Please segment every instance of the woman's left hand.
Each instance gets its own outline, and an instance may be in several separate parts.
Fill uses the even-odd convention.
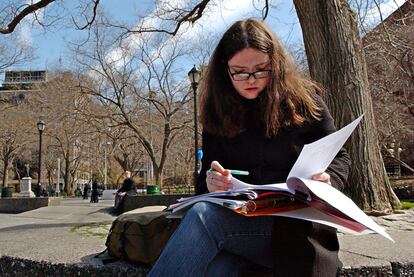
[[[313,175],[311,178],[313,180],[323,182],[328,184],[331,185],[330,176],[328,173],[324,172],[322,173]]]

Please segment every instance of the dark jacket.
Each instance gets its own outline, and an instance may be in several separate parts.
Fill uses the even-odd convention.
[[[92,192],[95,192],[93,191],[97,192],[99,187],[97,182],[93,182],[92,185]]]
[[[130,191],[137,192],[136,185],[134,181],[130,178],[126,178],[123,183],[121,187],[117,192],[119,193],[124,192],[128,192]]]
[[[246,116],[245,130],[233,138],[227,138],[210,134],[206,132],[203,133],[203,150],[202,169],[196,187],[196,194],[201,194],[207,192],[206,181],[206,172],[210,167],[211,161],[216,160],[225,168],[250,171],[248,176],[236,176],[241,180],[255,185],[285,182],[289,172],[298,157],[303,145],[313,142],[335,131],[333,120],[321,98],[317,97],[319,105],[322,109],[322,120],[307,121],[300,126],[286,127],[279,131],[278,135],[269,139],[265,138],[262,127],[258,122],[258,111],[253,101],[251,109]],[[335,276],[337,268],[341,266],[338,256],[339,247],[335,229],[306,221],[280,217],[274,217],[274,225],[275,273],[279,276]],[[337,155],[327,171],[331,176],[332,186],[342,190],[348,174],[350,162],[348,154],[342,149]]]

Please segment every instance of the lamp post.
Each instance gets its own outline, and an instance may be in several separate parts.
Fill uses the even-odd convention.
[[[41,173],[42,149],[42,134],[45,128],[45,124],[43,120],[39,119],[38,123],[37,121],[37,126],[39,133],[39,152],[38,171],[38,184],[36,194],[37,197],[40,197],[41,193]]]
[[[194,183],[196,186],[199,172],[198,163],[198,127],[197,106],[197,89],[199,81],[201,76],[201,72],[197,69],[195,65],[194,65],[192,69],[188,72],[189,80],[190,80],[193,91],[194,105],[194,160],[195,158],[194,165]]]
[[[106,191],[107,187],[107,181],[108,169],[107,152],[107,146],[111,144],[111,142],[106,142],[106,144],[104,146],[104,186]]]
[[[106,190],[107,178],[107,149],[105,144],[104,149],[104,184]]]
[[[57,160],[57,181],[55,190],[56,194],[56,196],[59,196],[60,192],[60,162],[61,162],[59,157]]]

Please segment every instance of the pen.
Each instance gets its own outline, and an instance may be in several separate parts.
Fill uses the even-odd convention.
[[[236,170],[228,170],[230,171],[232,175],[249,175],[249,172],[248,171]],[[217,171],[213,168],[210,168],[210,171]]]

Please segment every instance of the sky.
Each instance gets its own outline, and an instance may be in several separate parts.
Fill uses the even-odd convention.
[[[86,31],[79,31],[69,28],[59,30],[55,28],[48,28],[46,31],[41,28],[34,28],[26,22],[18,28],[19,34],[25,42],[30,44],[36,49],[35,53],[37,57],[32,63],[19,66],[19,69],[40,70],[61,65],[65,67],[65,61],[70,55],[67,44],[70,40],[80,38],[86,35]],[[194,29],[198,26],[202,25],[208,29],[221,33],[235,21],[239,19],[247,17],[254,12],[254,8],[250,0],[226,0],[223,10],[215,9],[207,16],[200,19],[195,26]],[[301,39],[300,29],[294,11],[292,1],[278,1],[277,8],[274,8],[268,19],[268,23],[272,28],[275,27],[280,36],[288,41],[295,39]],[[137,12],[154,9],[151,0],[122,0],[122,6],[119,0],[105,0],[101,2],[106,11],[114,18],[135,22]],[[187,39],[197,39],[196,37],[187,36]],[[254,14],[258,15],[257,10]]]
[[[22,65],[14,69],[27,70],[41,70],[55,68],[65,68],[70,60],[70,52],[68,49],[68,42],[74,39],[78,39],[85,36],[87,32],[74,30],[73,26],[64,29],[48,28],[46,31],[41,28],[30,25],[27,21],[17,28],[18,34],[22,40],[34,47],[37,58],[30,63]],[[199,40],[202,35],[203,30],[200,26],[218,34],[223,33],[234,21],[251,16],[252,14],[259,15],[252,3],[261,3],[264,1],[252,0],[224,0],[224,8],[218,9],[215,5],[211,5],[208,16],[203,16],[194,26],[192,32],[186,32],[185,36],[185,40]],[[302,44],[302,36],[300,26],[295,11],[292,0],[272,0],[273,6],[266,21],[269,26],[275,31],[286,45]],[[112,18],[138,24],[137,14],[145,15],[154,11],[155,7],[152,0],[102,0],[101,3],[106,11]],[[381,8],[384,18],[390,14],[397,6],[402,4],[405,0],[390,0],[385,4]],[[374,10],[370,12],[367,20],[374,22],[379,20],[378,12]],[[64,1],[69,9],[75,9],[69,5],[76,5],[76,1]],[[179,2],[185,0],[174,0]],[[0,79],[4,79],[1,75]]]

